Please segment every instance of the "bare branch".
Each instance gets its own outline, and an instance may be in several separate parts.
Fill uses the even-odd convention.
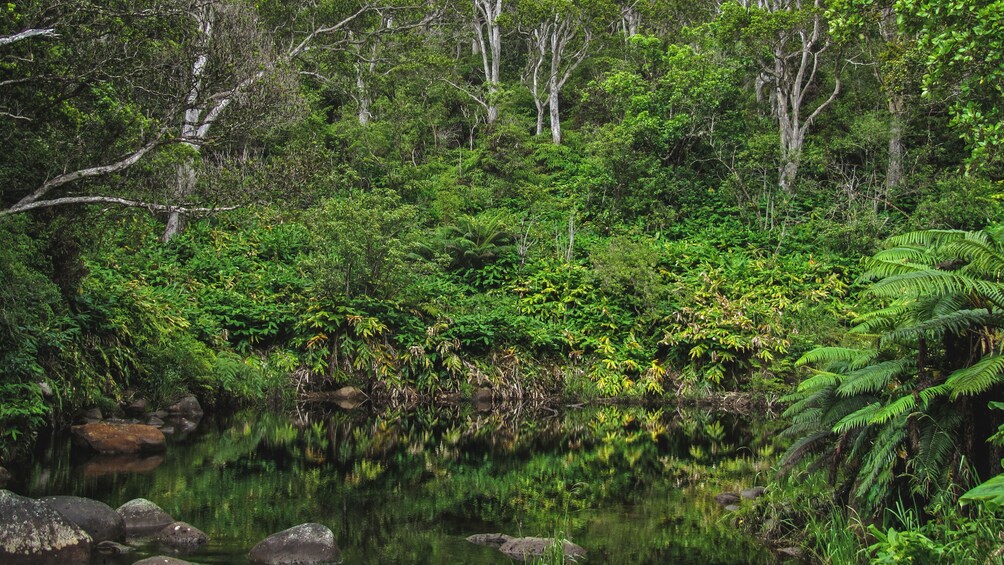
[[[28,29],[18,33],[7,36],[0,36],[0,46],[10,45],[16,42],[34,37],[58,37],[58,34],[54,28],[46,28],[42,29]]]
[[[16,211],[39,200],[52,189],[81,179],[106,175],[123,170],[133,165],[148,152],[164,142],[162,138],[167,129],[162,129],[154,138],[138,149],[113,163],[78,170],[60,175],[48,180],[40,187],[31,194],[25,197],[8,210]]]
[[[104,196],[78,196],[36,201],[25,205],[18,204],[7,210],[0,210],[0,217],[26,212],[30,210],[65,205],[94,204],[114,204],[129,207],[145,208],[153,212],[175,212],[188,214],[195,213],[209,213],[232,210],[240,206],[214,207],[194,207],[174,206],[130,200],[118,197]]]

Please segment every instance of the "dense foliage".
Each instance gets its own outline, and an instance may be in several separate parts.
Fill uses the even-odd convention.
[[[455,398],[486,388],[496,398],[565,396],[665,400],[726,391],[775,397],[789,393],[792,445],[784,464],[790,470],[828,468],[838,508],[907,528],[908,514],[927,524],[961,519],[959,497],[1000,471],[999,436],[1001,264],[1001,186],[1000,1],[844,0],[805,2],[554,2],[373,2],[70,0],[5,4],[0,17],[0,288],[0,461],[11,460],[45,422],[65,422],[86,405],[113,412],[126,400],[141,395],[161,404],[188,390],[210,403],[258,404],[352,384],[380,403]],[[969,493],[966,513],[1001,501],[999,477]],[[908,510],[890,516],[895,499]]]

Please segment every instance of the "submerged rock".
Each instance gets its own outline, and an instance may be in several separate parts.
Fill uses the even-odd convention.
[[[123,407],[124,412],[128,415],[136,417],[141,417],[145,415],[149,406],[149,402],[144,398],[137,398]]]
[[[208,542],[208,536],[200,530],[184,522],[177,521],[164,528],[157,536],[158,542],[172,549],[183,551],[189,551]]]
[[[172,416],[179,416],[191,419],[198,419],[202,417],[204,413],[197,399],[190,395],[183,398],[177,402],[167,407],[168,413]]]
[[[125,523],[121,515],[105,503],[87,498],[72,496],[51,496],[38,500],[61,514],[71,522],[81,528],[91,537],[94,542],[110,541],[124,541],[126,533]]]
[[[77,441],[101,453],[110,454],[131,454],[164,450],[166,441],[163,433],[155,427],[138,424],[122,424],[94,423],[71,427],[71,430]]]
[[[499,550],[511,558],[525,561],[538,559],[544,556],[555,543],[555,539],[550,538],[525,537],[511,539],[500,545]],[[586,552],[582,547],[567,540],[562,540],[563,552],[566,559],[575,560],[585,556]]]
[[[740,494],[742,498],[752,500],[758,498],[763,495],[765,491],[765,487],[754,487],[752,488],[743,490]]]
[[[166,459],[161,455],[146,456],[136,455],[102,455],[98,454],[87,461],[81,467],[82,476],[90,478],[122,473],[141,473],[151,471],[159,466]]]
[[[172,557],[162,556],[154,556],[136,562],[132,565],[194,565],[189,562]]]
[[[729,492],[717,494],[714,498],[717,503],[722,506],[726,506],[734,504],[737,504],[741,502],[741,498],[738,494]]]
[[[149,500],[140,498],[128,501],[118,508],[117,512],[121,515],[125,523],[127,537],[139,537],[150,536],[159,532],[174,522],[173,518],[158,506]]]
[[[499,533],[488,533],[486,534],[477,534],[467,537],[466,540],[471,543],[498,548],[514,538],[505,534]]]
[[[98,543],[94,546],[94,550],[101,555],[115,556],[116,555],[122,555],[130,553],[134,550],[132,547],[112,541],[106,540]]]
[[[252,563],[269,565],[316,564],[341,561],[341,553],[335,541],[333,532],[325,526],[314,523],[307,523],[279,532],[268,537],[253,548],[248,556]]]
[[[89,535],[54,509],[38,501],[23,497],[6,490],[0,490],[0,563],[7,565],[66,565],[85,564],[89,563],[92,541]]]

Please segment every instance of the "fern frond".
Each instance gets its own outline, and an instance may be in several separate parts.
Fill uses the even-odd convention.
[[[945,383],[943,383],[938,385],[929,387],[920,392],[920,397],[925,408],[935,399],[949,393],[951,391],[951,387]]]
[[[902,319],[908,315],[911,309],[912,303],[908,301],[898,301],[888,306],[860,315],[851,322],[855,325],[849,331],[849,333],[856,334],[868,334],[883,333],[895,327],[900,323]]]
[[[906,273],[889,277],[877,282],[871,286],[870,292],[878,296],[893,298],[928,296],[933,297],[943,297],[953,295],[967,295],[986,298],[999,307],[1004,307],[1004,287],[999,283],[980,280],[955,272],[943,271],[931,269]]]
[[[959,335],[972,328],[985,325],[991,317],[990,311],[984,308],[962,310],[923,320],[913,325],[897,328],[882,335],[880,340],[883,345],[890,343],[899,343],[909,340],[914,340],[925,337],[938,339],[947,334]]]
[[[903,374],[912,363],[912,359],[897,359],[888,361],[877,363],[850,373],[845,376],[842,382],[836,389],[838,395],[846,397],[867,393],[873,393],[878,392],[886,388],[892,379]]]
[[[848,415],[842,419],[833,426],[832,431],[837,434],[868,425],[873,417],[881,408],[881,404],[876,401]]]
[[[891,246],[916,246],[928,248],[934,248],[939,247],[948,242],[964,238],[967,232],[964,230],[920,230],[888,238],[885,242]]]
[[[873,351],[842,347],[818,347],[802,355],[795,363],[796,367],[807,365],[822,365],[824,366],[837,363],[846,363],[850,365],[867,364],[878,353]]]
[[[832,372],[820,370],[814,370],[815,374],[803,381],[797,388],[798,392],[806,392],[826,387],[836,387],[842,376]]]
[[[857,476],[855,492],[856,497],[864,501],[866,512],[873,511],[883,503],[890,491],[889,487],[894,479],[893,469],[898,453],[898,448],[905,438],[907,433],[907,427],[905,417],[893,419],[879,431],[868,453],[865,457]]]
[[[968,262],[959,270],[968,275],[995,280],[1000,280],[1004,275],[1004,257],[998,249],[994,249],[984,233],[982,239],[966,239],[954,242],[944,250],[946,256],[964,260]]]
[[[831,434],[830,430],[821,430],[796,440],[785,452],[780,459],[781,469],[789,468],[803,459],[814,451],[821,449],[821,445],[826,443],[824,440],[830,439]]]
[[[956,433],[962,420],[959,413],[951,409],[942,411],[922,421],[918,454],[909,462],[916,480],[915,492],[926,495],[941,483],[948,470],[946,466],[949,460],[956,450]]]
[[[978,394],[1004,382],[1002,378],[1004,371],[1004,355],[991,354],[984,357],[979,361],[971,366],[953,372],[948,378],[945,383],[951,391],[951,399],[955,400],[960,396],[968,396]]]
[[[870,422],[872,424],[884,424],[893,418],[899,417],[913,410],[917,407],[916,399],[913,394],[908,393],[887,405],[874,414]]]

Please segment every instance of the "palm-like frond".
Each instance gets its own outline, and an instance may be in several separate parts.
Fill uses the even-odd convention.
[[[813,365],[828,365],[838,363],[846,364],[850,368],[854,369],[863,367],[870,363],[877,353],[873,350],[866,350],[843,347],[818,347],[806,353],[796,361],[796,366]]]
[[[921,338],[938,339],[947,334],[960,335],[969,330],[984,326],[991,317],[990,309],[981,308],[961,310],[922,320],[912,325],[898,327],[881,335],[882,344],[899,343],[907,340],[911,341]]]
[[[938,247],[948,242],[964,238],[967,233],[965,230],[921,230],[895,236],[889,238],[886,243],[892,246],[908,246],[931,247]]]
[[[881,408],[880,402],[874,402],[846,416],[834,425],[832,429],[834,433],[841,433],[870,424],[872,419]]]
[[[903,374],[912,364],[912,359],[897,359],[873,364],[847,374],[836,390],[840,396],[847,397],[868,393],[876,393],[886,388],[893,379]]]
[[[951,392],[951,399],[955,400],[960,396],[969,396],[981,393],[1004,382],[1004,355],[993,354],[985,357],[971,366],[960,369],[952,373],[945,383]]]
[[[1004,284],[977,279],[955,272],[929,269],[927,270],[910,272],[885,278],[873,284],[869,291],[878,296],[895,299],[924,296],[935,297],[942,297],[954,295],[967,295],[988,300],[998,307],[1004,308]]]

